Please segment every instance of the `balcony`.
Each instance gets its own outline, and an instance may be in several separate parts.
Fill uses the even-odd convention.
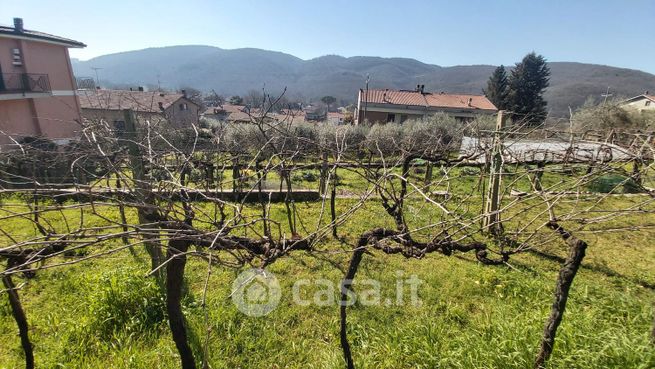
[[[19,93],[23,94],[28,93],[50,93],[51,91],[50,82],[47,74],[21,73],[2,73],[0,76],[0,94],[14,94]]]

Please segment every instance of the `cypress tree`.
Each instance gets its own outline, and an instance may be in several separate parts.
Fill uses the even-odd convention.
[[[507,108],[508,88],[508,80],[504,65],[501,65],[494,70],[487,83],[487,88],[482,90],[484,94],[499,110],[504,110]]]
[[[511,111],[514,118],[531,124],[538,124],[545,120],[547,113],[546,109],[547,103],[542,96],[545,90],[549,85],[550,71],[543,56],[531,52],[523,58],[523,60],[515,66],[511,73],[509,80],[509,91],[507,108]]]

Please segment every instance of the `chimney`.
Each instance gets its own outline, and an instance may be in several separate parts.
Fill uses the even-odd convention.
[[[15,32],[21,33],[24,31],[23,24],[23,19],[21,18],[15,18],[13,19]]]
[[[139,92],[143,92],[144,91],[144,87],[140,86],[139,85],[138,90]]]
[[[644,94],[647,95],[649,94],[649,90],[646,90]]]
[[[416,87],[416,92],[420,92],[420,84],[417,84]]]
[[[129,90],[132,91],[133,91],[133,88],[131,86]]]
[[[472,105],[472,99],[470,96],[468,99],[468,106],[471,107]]]
[[[163,111],[164,110],[165,110],[163,106],[163,102],[158,102],[159,108],[159,109]]]
[[[420,87],[420,91],[423,95],[424,92],[424,89],[425,85],[421,84]]]
[[[182,89],[181,92],[184,98],[187,98],[187,93],[185,89]]]

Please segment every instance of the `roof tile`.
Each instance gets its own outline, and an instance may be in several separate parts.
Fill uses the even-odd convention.
[[[57,36],[42,32],[31,30],[24,29],[23,31],[16,31],[15,27],[0,26],[0,36],[8,37],[10,38],[19,36],[35,40],[36,41],[54,42],[67,45],[65,46],[80,48],[87,47],[84,43],[63,37]]]
[[[166,109],[185,96],[183,94],[173,93],[162,93],[154,91],[147,92],[143,91],[105,90],[79,90],[78,93],[80,104],[82,109],[117,110],[130,109],[138,112],[159,113],[162,109]]]
[[[481,95],[454,94],[440,93],[422,93],[418,91],[398,90],[382,90],[374,89],[367,92],[361,89],[362,102],[366,101],[369,103],[417,106],[432,108],[480,109],[485,110],[498,110],[485,96]]]

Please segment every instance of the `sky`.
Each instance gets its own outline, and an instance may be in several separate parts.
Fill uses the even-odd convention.
[[[443,66],[480,64],[513,65],[531,50],[541,54],[551,61],[570,61],[601,64],[642,70],[655,74],[655,51],[653,26],[655,22],[655,0],[542,0],[464,0],[460,1],[420,0],[322,0],[236,0],[226,1],[188,0],[179,1],[113,0],[0,0],[0,24],[11,25],[13,16],[24,18],[24,27],[78,40],[87,44],[87,48],[71,50],[71,56],[85,60],[104,54],[154,47],[177,45],[210,45],[228,49],[251,47],[284,52],[308,60],[323,55],[405,57]]]

